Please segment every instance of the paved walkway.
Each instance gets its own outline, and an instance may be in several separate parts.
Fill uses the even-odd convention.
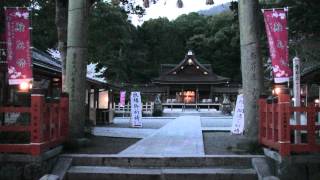
[[[106,126],[100,126],[92,128],[92,134],[96,136],[116,137],[123,138],[146,138],[154,133],[169,122],[177,118],[172,117],[168,118],[151,117],[145,117],[142,119],[143,123],[143,128],[130,128],[130,119],[126,117],[124,118],[118,117],[114,119],[114,124]],[[200,117],[201,121],[202,131],[230,131],[232,124],[232,116],[226,116],[224,117]]]
[[[120,151],[120,155],[137,155],[135,156],[144,155],[172,156],[181,155],[204,155],[204,145],[203,141],[201,125],[200,116],[182,116],[168,123],[163,127],[158,130],[152,135],[143,139],[121,152]]]
[[[144,138],[148,137],[157,131],[157,129],[151,129],[133,128],[126,128],[108,127],[94,127],[92,131],[92,134],[96,136],[116,137],[123,138]]]

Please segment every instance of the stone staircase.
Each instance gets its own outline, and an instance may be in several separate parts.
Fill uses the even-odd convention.
[[[251,164],[252,158],[258,158],[263,156],[253,155],[221,155],[191,156],[168,157],[144,156],[143,157],[135,156],[105,155],[70,154],[64,154],[59,158],[68,159],[72,159],[72,163],[65,174],[65,180],[146,180],[197,180],[195,179],[207,180],[211,179],[218,180],[254,180],[258,179],[257,172],[253,169]]]

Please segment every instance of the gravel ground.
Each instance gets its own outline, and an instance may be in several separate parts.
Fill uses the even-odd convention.
[[[213,155],[242,154],[257,154],[261,153],[262,149],[257,145],[252,145],[251,149],[248,151],[252,151],[250,153],[242,150],[237,147],[239,143],[243,142],[244,138],[243,136],[235,135],[231,135],[230,132],[203,132],[203,137],[205,149],[205,154],[209,155]]]
[[[64,152],[68,153],[87,154],[117,154],[130,146],[140,140],[141,139],[129,138],[116,138],[97,136],[92,136],[88,138],[89,142],[85,145],[79,148],[70,148],[70,147]]]
[[[224,116],[226,117],[201,117],[201,123],[202,127],[231,127],[232,125],[232,117],[228,116]]]

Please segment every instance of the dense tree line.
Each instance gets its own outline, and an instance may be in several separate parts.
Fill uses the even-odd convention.
[[[238,23],[231,12],[227,12],[222,14],[211,17],[203,16],[196,13],[192,13],[178,17],[175,21],[170,21],[166,18],[152,19],[143,23],[142,26],[135,28],[127,20],[126,14],[116,7],[102,3],[98,3],[91,15],[89,26],[89,55],[93,61],[98,62],[108,67],[107,74],[109,80],[120,83],[147,83],[159,75],[158,73],[160,64],[166,64],[170,63],[177,64],[183,59],[186,52],[190,49],[194,51],[200,62],[205,63],[212,63],[214,71],[219,74],[239,80],[240,76],[239,36]]]
[[[91,8],[89,19],[88,50],[89,53],[88,58],[89,62],[99,62],[100,64],[108,67],[106,74],[109,80],[118,83],[149,83],[153,78],[158,76],[159,65],[166,63],[177,63],[181,61],[188,49],[192,49],[195,53],[199,61],[203,63],[211,63],[214,71],[218,74],[232,78],[235,81],[241,81],[240,68],[239,25],[236,10],[237,6],[233,4],[233,8],[234,12],[227,12],[213,16],[203,16],[196,13],[191,13],[187,15],[182,15],[172,22],[165,18],[152,19],[145,22],[141,27],[134,27],[128,19],[128,10],[121,8],[115,3],[106,3],[102,1],[97,1]],[[318,59],[319,51],[315,48],[308,47],[318,47],[319,37],[319,18],[320,13],[317,10],[320,4],[311,0],[301,1],[283,0],[281,1],[263,1],[261,7],[272,7],[291,6],[289,17],[290,34],[292,54],[296,52],[308,59]],[[1,1],[1,7],[6,6],[25,6],[32,7],[32,42],[33,46],[44,51],[49,48],[57,48],[57,32],[54,19],[55,13],[55,1],[38,0],[32,1],[11,0],[9,1]],[[263,21],[261,14],[260,16],[262,48],[262,53],[266,62],[268,53]],[[1,14],[1,22],[0,31],[3,32],[4,26],[4,18]],[[143,14],[141,7],[134,8],[134,4],[130,4],[131,8]]]

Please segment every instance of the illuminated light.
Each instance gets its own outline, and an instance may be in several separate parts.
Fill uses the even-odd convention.
[[[315,103],[318,104],[319,104],[320,100],[319,99],[315,99]]]
[[[29,89],[32,89],[33,85],[32,83],[29,83]]]
[[[23,91],[27,91],[28,90],[30,86],[29,83],[25,82],[23,82],[19,85],[19,89]]]
[[[199,69],[199,66],[196,66],[197,69]]]
[[[104,109],[108,109],[109,105],[109,98],[108,91],[102,91],[100,92],[99,93],[99,103],[98,101],[99,105],[99,108]]]
[[[280,95],[281,89],[282,88],[275,88],[274,91],[274,93],[278,95],[279,93]]]
[[[58,78],[53,78],[53,80],[52,78],[53,82],[57,82],[61,80]]]
[[[193,64],[193,63],[192,59],[188,59],[188,63],[189,65]]]
[[[290,100],[295,101],[295,98],[293,98]]]
[[[173,72],[173,74],[176,74],[176,72]]]
[[[207,73],[209,72],[204,72],[205,75],[209,74]]]
[[[184,69],[183,65],[182,67],[181,65],[181,69]]]

